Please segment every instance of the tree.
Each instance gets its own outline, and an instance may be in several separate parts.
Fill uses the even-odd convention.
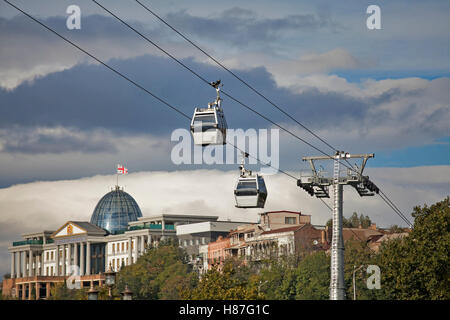
[[[120,292],[124,290],[126,283],[133,294],[134,299],[180,299],[180,292],[195,285],[197,276],[192,270],[192,268],[187,262],[187,257],[185,251],[178,247],[177,243],[171,239],[160,242],[158,248],[151,248],[133,264],[122,268],[117,275],[117,287]]]
[[[254,276],[246,277],[241,276],[248,273],[247,267],[243,265],[239,266],[231,260],[225,260],[223,268],[221,272],[216,268],[209,270],[202,278],[198,284],[198,286],[189,290],[185,290],[183,294],[183,299],[200,300],[235,300],[260,299],[264,297],[258,292],[258,277]]]
[[[357,212],[353,212],[352,216],[348,219],[344,217],[343,218],[343,227],[346,228],[357,228],[360,226],[363,228],[368,228],[372,223],[372,222],[369,216],[364,216],[362,213],[358,218],[358,216]],[[332,226],[332,219],[329,219],[326,224],[327,226],[331,228]]]
[[[305,257],[299,264],[296,271],[296,299],[307,300],[324,300],[329,298],[330,266],[330,258],[324,251],[319,251]]]
[[[413,229],[408,237],[385,242],[380,248],[380,252],[377,258],[377,262],[381,269],[381,282],[382,290],[389,299],[441,299],[448,300],[450,296],[449,288],[450,284],[449,264],[450,240],[450,199],[448,198],[431,206],[415,207],[412,215],[415,219]]]

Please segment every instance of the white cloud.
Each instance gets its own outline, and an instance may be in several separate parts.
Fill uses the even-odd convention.
[[[215,170],[193,170],[191,171],[159,172],[139,172],[120,177],[119,184],[125,187],[125,191],[132,195],[140,206],[144,216],[148,216],[163,213],[217,215],[222,219],[230,219],[240,221],[256,221],[258,212],[274,210],[293,210],[312,215],[312,224],[324,224],[330,217],[330,211],[317,199],[311,197],[298,187],[293,179],[281,174],[265,177],[269,194],[265,209],[235,209],[233,189],[237,176],[237,171],[224,172]],[[20,235],[24,233],[44,230],[54,230],[68,220],[89,220],[97,202],[115,183],[115,175],[95,176],[81,179],[46,182],[36,182],[14,186],[0,190],[0,250],[1,272],[8,272],[9,260],[6,246],[11,242],[20,239]],[[433,203],[442,200],[448,193],[450,182],[450,166],[395,169],[389,168],[367,170],[371,177],[409,218],[414,206]],[[389,226],[393,224],[403,224],[399,217],[377,197],[360,198],[351,187],[346,187],[344,194],[344,212],[347,217],[354,211],[368,215],[380,226]]]

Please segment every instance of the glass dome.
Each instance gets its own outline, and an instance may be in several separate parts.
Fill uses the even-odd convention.
[[[104,229],[113,234],[128,229],[128,222],[137,221],[142,215],[141,211],[135,200],[127,193],[122,190],[117,186],[116,186],[115,190],[111,191],[101,198],[95,208],[91,217],[90,223]]]

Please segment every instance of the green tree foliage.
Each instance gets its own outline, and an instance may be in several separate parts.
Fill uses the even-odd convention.
[[[124,290],[126,283],[133,294],[133,299],[180,299],[180,292],[194,286],[198,276],[192,272],[191,266],[186,263],[187,258],[184,250],[178,247],[175,242],[170,239],[161,242],[157,248],[152,248],[139,258],[136,263],[129,266],[123,267],[117,275],[117,287],[120,292]]]
[[[275,300],[282,300],[295,299],[296,292],[295,287],[296,276],[295,273],[296,259],[293,257],[286,256],[284,257],[276,258],[272,259],[261,269],[255,282],[258,286],[259,291],[266,299]]]
[[[245,274],[249,274],[246,266],[237,264],[232,261],[228,260],[224,263],[223,269],[220,271],[216,268],[209,270],[201,279],[197,286],[190,290],[184,290],[183,299],[200,300],[236,300],[261,299],[262,297],[258,292],[258,278],[254,276],[244,277]]]
[[[408,237],[387,242],[381,246],[379,255],[377,255],[377,262],[381,269],[381,285],[386,297],[390,299],[450,299],[449,282],[450,277],[449,269],[450,235],[449,231],[450,223],[450,199],[448,198],[431,206],[415,207],[413,212],[414,222],[414,227]]]
[[[69,289],[66,284],[66,282],[62,282],[64,283],[59,283],[52,287],[50,291],[50,295],[49,300],[87,300],[87,292],[90,288],[76,289]]]
[[[330,266],[330,257],[323,252],[315,252],[301,260],[296,270],[296,299],[307,300],[323,300],[329,298]]]
[[[346,228],[357,228],[360,226],[363,228],[368,228],[372,223],[372,222],[369,216],[364,216],[362,213],[358,218],[358,214],[354,211],[352,215],[350,218],[343,217],[343,227]],[[332,219],[329,219],[326,224],[328,227],[332,227]]]

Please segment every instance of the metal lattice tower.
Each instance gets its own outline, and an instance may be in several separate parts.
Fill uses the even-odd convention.
[[[318,156],[308,157],[304,157],[302,161],[309,161],[313,175],[303,176],[298,180],[297,185],[302,188],[312,196],[319,198],[329,198],[329,186],[333,186],[333,203],[331,257],[330,300],[345,300],[344,267],[344,255],[343,226],[343,185],[350,185],[355,188],[360,196],[372,196],[380,192],[377,186],[370,181],[368,176],[362,176],[364,168],[368,159],[374,157],[374,154],[369,154],[351,155],[342,151],[336,153],[334,157]],[[316,170],[314,161],[319,160],[329,160],[333,159],[334,164],[333,177],[323,177],[322,172]],[[359,168],[356,164],[354,169],[349,169],[346,176],[340,177],[340,163],[341,159],[349,159],[351,158],[358,158],[362,159],[362,163]]]

